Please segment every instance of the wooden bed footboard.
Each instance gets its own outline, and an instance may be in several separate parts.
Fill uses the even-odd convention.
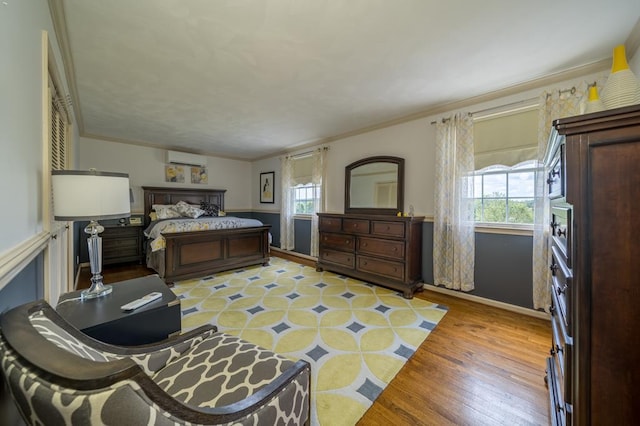
[[[258,227],[163,234],[166,242],[164,280],[168,283],[191,278],[203,277],[218,272],[257,264],[268,265],[270,260],[269,251],[269,233],[271,224]]]

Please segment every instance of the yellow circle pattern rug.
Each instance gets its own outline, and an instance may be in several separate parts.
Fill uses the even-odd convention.
[[[278,258],[272,258],[270,266],[259,266],[225,272],[201,279],[177,282],[173,290],[181,300],[183,332],[205,324],[215,324],[221,332],[232,334],[292,359],[303,359],[311,363],[311,425],[351,425],[357,422],[446,313],[447,308],[418,298],[407,300],[400,293],[329,272],[318,272],[313,268]]]

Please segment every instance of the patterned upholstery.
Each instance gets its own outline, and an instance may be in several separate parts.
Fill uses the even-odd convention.
[[[0,364],[21,414],[28,424],[107,424],[174,425],[178,424],[291,425],[307,423],[309,418],[309,364],[302,361],[294,362],[235,337],[216,332],[215,328],[205,327],[155,345],[127,348],[104,344],[89,338],[70,326],[45,302],[40,301],[16,308],[4,314],[0,322]]]

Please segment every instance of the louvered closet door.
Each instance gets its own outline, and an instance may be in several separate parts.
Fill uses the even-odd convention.
[[[48,180],[49,184],[48,193],[50,207],[48,211],[49,229],[51,236],[49,244],[45,253],[45,297],[49,303],[55,306],[60,295],[73,289],[69,278],[72,274],[73,266],[70,261],[72,258],[69,231],[72,222],[56,222],[53,217],[53,196],[50,185],[50,170],[61,170],[67,168],[68,138],[68,121],[62,104],[58,100],[53,90],[50,97],[50,105],[49,126],[50,130],[49,141],[49,167]]]

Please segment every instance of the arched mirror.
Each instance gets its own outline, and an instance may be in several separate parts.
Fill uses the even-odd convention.
[[[345,213],[386,214],[394,215],[403,210],[404,202],[404,158],[389,156],[377,156],[363,159],[350,164],[345,169]]]

